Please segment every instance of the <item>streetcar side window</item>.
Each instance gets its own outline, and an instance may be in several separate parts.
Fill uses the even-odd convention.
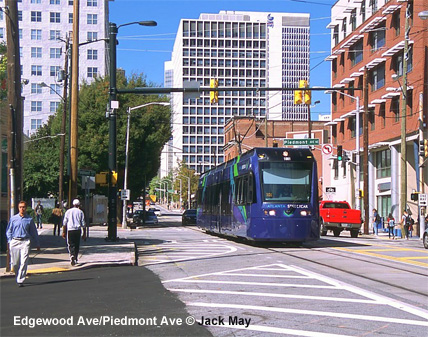
[[[252,175],[246,174],[248,175],[241,176],[236,178],[235,181],[235,193],[234,200],[236,205],[241,205],[250,204],[254,202],[254,188],[253,179]]]
[[[231,200],[229,199],[230,189],[230,181],[226,181],[221,184],[221,194],[222,192],[221,203],[222,215],[230,215],[231,213]]]

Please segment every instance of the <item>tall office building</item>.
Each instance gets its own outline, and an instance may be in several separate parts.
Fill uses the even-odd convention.
[[[178,88],[186,86],[186,82],[195,81],[204,87],[210,87],[210,79],[217,79],[219,87],[243,88],[239,91],[220,91],[218,103],[211,103],[208,92],[201,94],[200,98],[189,98],[180,93],[173,93],[172,115],[174,159],[172,164],[177,167],[177,160],[184,160],[194,170],[201,172],[213,166],[223,162],[224,128],[225,121],[232,116],[251,116],[273,120],[307,120],[307,107],[293,105],[293,91],[267,91],[262,89],[268,87],[296,87],[300,79],[309,79],[309,14],[227,11],[221,11],[217,14],[201,14],[199,19],[182,19],[178,29],[171,60],[166,63],[166,71],[172,74],[172,86]],[[249,87],[261,88],[256,91],[245,91]]]
[[[48,120],[49,116],[55,113],[62,99],[64,81],[60,78],[59,74],[64,68],[66,38],[72,36],[73,0],[20,0],[18,4],[19,35],[21,70],[21,76],[24,84],[22,89],[24,118],[24,134],[29,136]],[[91,43],[86,42],[107,38],[108,28],[108,0],[80,0],[79,39],[80,44],[86,43],[79,47],[79,84],[83,81],[90,83],[97,76],[105,76],[107,69],[107,44],[103,40]],[[6,42],[6,14],[0,11],[0,42]],[[4,0],[0,0],[0,6],[4,4]]]

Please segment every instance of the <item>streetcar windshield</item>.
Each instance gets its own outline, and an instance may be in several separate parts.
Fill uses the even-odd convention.
[[[263,197],[264,201],[275,202],[309,202],[311,194],[311,181],[312,163],[288,162],[260,162],[261,172],[261,180]]]

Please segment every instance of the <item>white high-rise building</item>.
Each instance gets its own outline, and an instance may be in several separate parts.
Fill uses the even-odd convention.
[[[208,92],[202,94],[200,98],[189,99],[180,93],[172,93],[173,139],[174,160],[172,165],[176,168],[178,160],[184,160],[191,169],[202,172],[211,167],[223,162],[224,128],[225,121],[232,116],[252,116],[277,120],[291,120],[298,121],[307,120],[307,107],[294,105],[292,91],[266,91],[262,88],[297,87],[299,80],[309,80],[309,14],[229,11],[221,11],[217,14],[201,14],[199,19],[182,19],[178,29],[171,60],[166,63],[165,69],[172,77],[173,88],[182,88],[187,81],[198,81],[202,87],[210,87],[210,79],[217,79],[219,87],[243,88],[243,91],[220,91],[218,103],[212,104]],[[247,86],[261,89],[253,92],[244,90]]]
[[[64,82],[57,74],[64,69],[65,53],[65,41],[67,37],[72,37],[73,7],[73,0],[23,0],[18,2],[19,32],[21,75],[24,84],[22,89],[24,118],[24,134],[29,136],[48,120],[49,116],[55,113],[62,99]],[[79,84],[83,81],[90,83],[97,76],[105,76],[108,69],[107,64],[107,43],[103,40],[97,42],[86,43],[95,40],[106,39],[108,32],[108,0],[80,0],[79,39],[80,44],[79,51]],[[0,42],[6,42],[6,14],[0,11]],[[4,0],[0,0],[0,6],[4,6]]]

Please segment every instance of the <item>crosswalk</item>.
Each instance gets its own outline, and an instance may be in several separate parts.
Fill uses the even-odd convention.
[[[208,240],[199,240],[181,241],[169,240],[160,244],[138,246],[138,265],[149,265],[173,262],[178,262],[199,259],[205,259],[217,256],[229,254],[235,252],[237,248],[229,244],[226,240],[218,239],[212,239]]]
[[[428,312],[424,310],[336,280],[332,278],[306,270],[298,266],[276,263],[274,264],[257,266],[196,275],[189,277],[172,279],[163,281],[164,286],[169,290],[178,294],[186,304],[190,313],[202,324],[209,326],[213,333],[218,336],[231,334],[230,329],[237,336],[247,336],[250,331],[271,335],[314,336],[360,336],[377,330],[386,336],[425,336],[428,325]],[[211,320],[214,316],[218,320]],[[249,324],[238,324],[245,322]]]

